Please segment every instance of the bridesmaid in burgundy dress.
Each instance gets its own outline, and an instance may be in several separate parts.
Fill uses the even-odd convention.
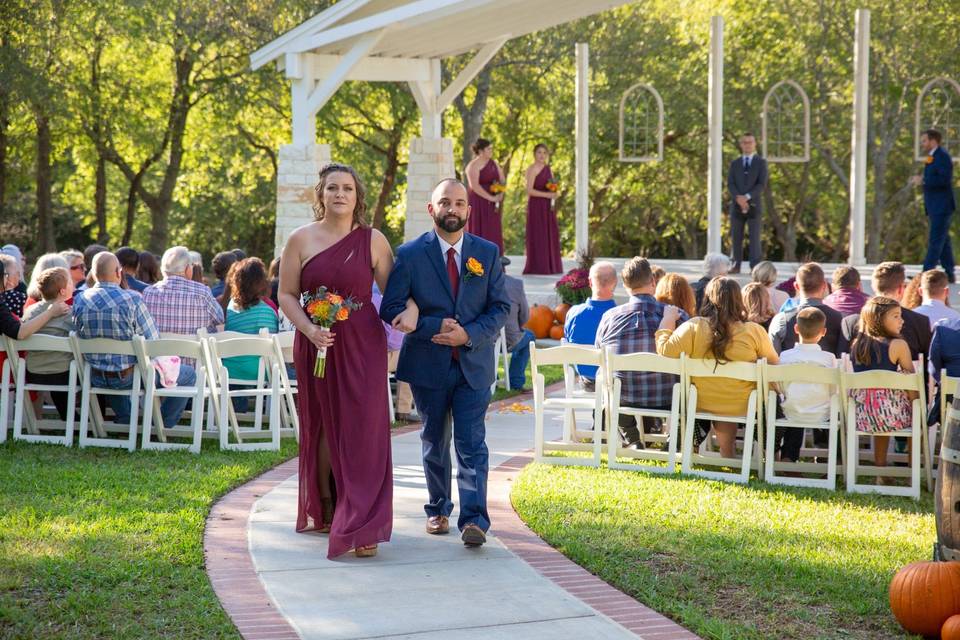
[[[297,531],[329,532],[328,557],[332,558],[353,550],[358,557],[376,556],[378,543],[390,540],[392,525],[392,465],[386,385],[387,358],[385,333],[371,298],[373,280],[384,290],[394,260],[385,236],[365,224],[364,188],[353,168],[332,163],[322,169],[316,189],[315,221],[294,230],[282,252],[278,296],[280,305],[297,330],[294,346],[294,360],[299,386],[299,414],[301,427]],[[323,286],[361,302],[361,308],[327,332],[310,322],[301,305],[301,294]],[[314,377],[314,364],[318,347],[328,347],[325,378]],[[413,303],[405,314],[415,315]]]
[[[469,189],[469,203],[471,210],[467,227],[468,232],[492,242],[498,246],[502,256],[504,252],[501,213],[498,206],[504,199],[504,193],[492,193],[491,188],[494,183],[505,184],[505,179],[501,169],[492,158],[493,152],[492,143],[487,139],[479,138],[472,147],[474,157],[467,166],[465,171]]]
[[[558,224],[553,202],[558,196],[557,190],[549,190],[548,185],[555,182],[549,165],[549,150],[545,144],[538,144],[534,150],[535,162],[526,170],[526,180],[528,199],[526,229],[526,258],[523,274],[558,274],[563,272]]]

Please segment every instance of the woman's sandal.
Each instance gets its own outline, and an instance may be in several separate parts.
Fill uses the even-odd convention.
[[[378,549],[377,545],[369,545],[367,546],[357,547],[354,551],[356,557],[373,557],[377,555]]]
[[[326,498],[321,498],[321,517],[324,524],[315,531],[321,533],[329,533],[331,530],[332,521],[334,516],[334,504],[332,499]]]

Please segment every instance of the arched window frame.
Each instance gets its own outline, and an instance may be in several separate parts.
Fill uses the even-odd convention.
[[[659,93],[652,85],[645,83],[637,83],[626,90],[621,98],[619,108],[619,161],[624,162],[640,162],[663,161],[664,114],[663,101]],[[624,143],[624,132],[625,108],[627,100],[633,93],[644,91],[654,96],[657,107],[657,155],[634,156],[625,154]]]
[[[762,155],[769,163],[798,163],[809,162],[810,158],[810,103],[807,94],[798,83],[787,78],[775,84],[767,93],[764,99],[761,119]],[[803,106],[803,154],[799,156],[772,156],[768,154],[768,119],[769,105],[771,98],[779,88],[785,85],[790,87],[801,97]]]
[[[953,89],[957,103],[957,109],[960,113],[960,83],[948,77],[938,77],[929,81],[922,89],[917,98],[915,109],[915,161],[924,161],[926,154],[922,152],[920,145],[920,140],[921,132],[926,129],[931,127],[935,128],[935,125],[921,124],[922,108],[923,101],[927,94],[935,88],[942,87],[949,87]],[[953,157],[953,162],[960,162],[960,157]],[[960,140],[948,140],[951,142],[960,142]],[[960,156],[956,151],[955,155]]]

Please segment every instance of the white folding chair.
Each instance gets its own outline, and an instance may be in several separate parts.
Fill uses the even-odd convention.
[[[649,471],[659,473],[674,473],[676,469],[676,459],[679,448],[678,440],[679,426],[682,422],[683,400],[683,366],[685,355],[678,359],[669,358],[653,353],[638,353],[618,355],[614,347],[607,347],[606,354],[608,400],[607,423],[608,467],[612,469]],[[677,379],[672,388],[670,409],[639,407],[628,407],[621,405],[622,381],[618,373],[633,373],[673,374]],[[638,450],[623,448],[618,428],[620,415],[630,415],[636,420],[643,448]],[[643,428],[643,417],[660,418],[663,422],[664,430],[662,434],[646,434]],[[619,458],[628,458],[667,464],[622,463]],[[663,444],[663,450],[650,449],[646,446],[655,443]]]
[[[13,389],[9,358],[5,358],[1,366],[0,364],[0,443],[6,442],[7,433],[9,426],[9,407],[11,402],[10,397],[13,392]]]
[[[118,390],[102,387],[95,387],[92,383],[92,368],[86,356],[93,354],[126,355],[136,358],[133,341],[121,341],[102,338],[90,339],[79,339],[75,333],[71,333],[70,339],[76,361],[81,371],[81,409],[79,431],[79,447],[93,446],[123,448],[135,451],[139,412],[139,403],[142,396],[141,373],[139,366],[133,366],[131,388],[126,390]],[[128,425],[104,421],[100,425],[102,432],[93,438],[88,434],[92,413],[100,414],[96,396],[127,396],[130,401],[130,416]],[[126,433],[126,440],[108,437],[110,433]]]
[[[604,393],[603,388],[605,377],[604,352],[598,349],[581,346],[563,345],[547,349],[536,349],[535,344],[531,342],[530,357],[533,382],[535,413],[535,453],[537,462],[556,464],[596,466],[600,465],[603,433],[603,422],[602,417]],[[545,378],[538,368],[546,365],[587,365],[599,367],[597,378],[598,391],[590,397],[580,396],[545,397]],[[565,427],[563,438],[559,441],[546,441],[544,434],[545,409],[560,409],[566,412],[578,409],[592,411],[593,427],[587,434],[591,440],[589,444],[578,441],[570,434],[576,432],[575,425],[569,432]],[[580,457],[548,456],[548,452],[572,452],[592,452],[592,457]]]
[[[762,476],[763,468],[760,447],[754,447],[754,432],[758,432],[758,440],[763,443],[762,422],[758,419],[762,410],[762,360],[755,363],[741,362],[731,362],[720,364],[713,360],[687,359],[684,365],[684,376],[687,386],[686,426],[683,435],[681,463],[683,473],[712,479],[744,483],[748,483],[752,467]],[[746,413],[742,416],[726,416],[698,410],[698,393],[694,378],[724,378],[750,382],[754,386],[748,397]],[[726,458],[717,453],[703,451],[693,452],[695,423],[697,419],[742,424],[742,453],[740,458]],[[735,472],[713,471],[698,468],[694,465],[717,467],[731,467],[739,470]],[[711,440],[709,433],[704,445]]]
[[[495,344],[494,361],[494,370],[496,378],[491,388],[491,393],[495,393],[498,383],[502,384],[504,389],[510,390],[509,371],[509,362],[511,356],[507,348],[505,328],[501,327],[500,333]],[[504,375],[502,381],[499,377],[499,367],[501,362],[503,363]]]
[[[72,446],[74,432],[77,382],[78,378],[76,362],[73,357],[73,349],[69,338],[38,334],[24,340],[13,340],[4,336],[8,362],[13,363],[9,368],[16,380],[15,385],[13,436],[14,440]],[[71,359],[68,371],[68,381],[66,385],[29,383],[26,379],[26,359],[19,352],[57,352],[69,354]],[[42,415],[34,415],[34,409],[29,396],[30,391],[37,392],[55,391],[68,393],[66,421],[43,419]],[[64,435],[43,435],[40,430],[62,430]],[[33,428],[31,433],[23,433],[25,417]],[[0,417],[5,422],[6,414]]]
[[[134,339],[141,376],[145,383],[144,415],[141,445],[142,449],[165,450],[186,449],[193,453],[200,453],[201,448],[204,407],[211,393],[206,383],[206,372],[204,351],[198,338],[182,337],[146,341],[141,335]],[[191,386],[177,386],[169,388],[157,385],[152,359],[170,356],[193,359],[196,376],[195,384]],[[159,412],[162,398],[190,398],[192,402],[189,431],[175,426],[167,429]],[[190,443],[169,442],[166,437],[191,437]],[[157,436],[157,442],[150,437],[154,430]]]
[[[216,371],[210,378],[216,378],[215,386],[219,389],[220,433],[220,447],[225,450],[278,450],[280,446],[280,406],[283,401],[280,384],[280,365],[277,361],[272,338],[242,334],[242,336],[216,339],[211,335],[207,340],[209,354]],[[232,400],[236,397],[254,398],[260,410],[264,401],[269,399],[269,413],[267,429],[263,429],[259,418],[252,428],[241,428],[236,420],[231,420]],[[260,358],[258,381],[232,379],[222,359],[237,356],[256,356]],[[227,423],[237,442],[230,444]],[[268,372],[269,387],[263,385],[264,371]],[[269,441],[250,441],[268,435]],[[231,384],[240,387],[231,389]]]
[[[767,483],[794,486],[824,488],[834,490],[836,486],[838,435],[841,422],[840,383],[840,369],[804,363],[781,365],[771,365],[763,361],[763,382],[767,393],[766,408],[766,439],[764,479]],[[790,383],[809,383],[830,385],[832,389],[828,418],[823,421],[800,422],[777,418],[778,399],[779,395],[777,387],[788,392]],[[827,463],[777,461],[775,457],[775,442],[777,429],[828,430]],[[776,471],[824,474],[823,478],[794,477],[778,475]],[[842,447],[843,439],[839,438]]]
[[[956,397],[960,383],[960,377],[952,377],[948,375],[946,369],[941,369],[939,389],[940,413],[938,425],[928,425],[928,457],[931,462],[930,472],[931,476],[936,472],[939,464],[939,458],[937,444],[944,430],[949,419],[960,419],[960,411],[954,411],[950,397]],[[928,477],[928,487],[933,486]]]
[[[292,434],[299,443],[300,427],[296,401],[294,396],[298,394],[297,380],[289,378],[286,365],[293,362],[293,347],[295,336],[295,331],[287,331],[269,335],[274,343],[275,356],[279,365],[281,387],[285,401],[281,406],[282,421],[288,427],[281,429],[281,437]],[[391,411],[391,424],[393,421],[393,415]],[[260,335],[264,335],[263,330]]]
[[[847,403],[845,428],[847,437],[846,478],[847,491],[858,493],[879,493],[889,495],[908,496],[919,500],[921,488],[921,454],[928,470],[930,465],[926,442],[926,423],[925,374],[921,369],[912,374],[878,370],[855,373],[841,371],[841,392]],[[911,428],[902,430],[877,432],[864,432],[856,430],[856,406],[850,392],[858,389],[885,389],[917,392],[918,397],[911,402]],[[910,439],[909,467],[886,466],[882,467],[869,464],[860,464],[859,438],[868,436],[890,436],[874,446],[889,446],[892,435]],[[857,482],[857,475],[881,477],[910,477],[910,483],[908,487],[862,484]]]

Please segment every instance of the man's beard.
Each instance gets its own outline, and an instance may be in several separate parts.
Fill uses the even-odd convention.
[[[435,221],[438,227],[449,233],[453,233],[459,231],[465,227],[467,223],[466,218],[461,218],[457,216],[447,215],[449,216],[444,216],[435,218]]]

